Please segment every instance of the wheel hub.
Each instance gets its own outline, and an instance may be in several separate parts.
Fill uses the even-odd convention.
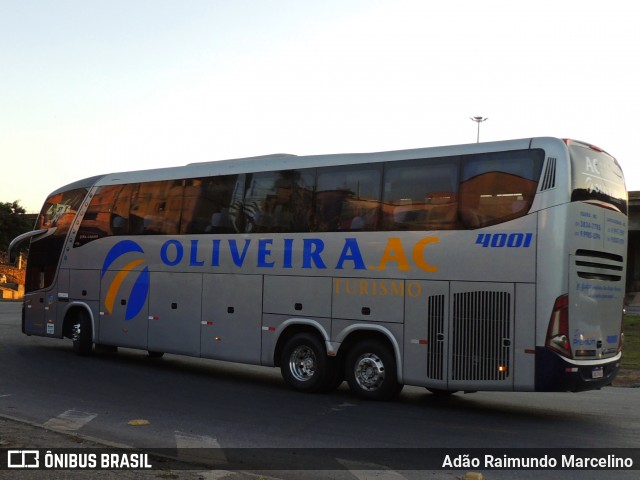
[[[370,353],[361,356],[356,363],[355,372],[355,378],[360,387],[366,390],[370,391],[378,389],[383,383],[385,376],[385,368],[381,359],[374,354]]]
[[[290,358],[289,367],[291,373],[296,380],[301,381],[306,381],[315,375],[317,367],[317,361],[314,353],[312,349],[306,346],[298,346],[292,353]]]
[[[80,338],[81,331],[81,327],[80,323],[75,323],[72,328],[72,341],[74,342],[78,342]]]

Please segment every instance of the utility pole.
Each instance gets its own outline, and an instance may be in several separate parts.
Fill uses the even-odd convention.
[[[479,139],[480,123],[484,122],[485,121],[489,119],[481,116],[475,116],[473,117],[469,117],[471,120],[477,123],[477,143],[479,143]]]

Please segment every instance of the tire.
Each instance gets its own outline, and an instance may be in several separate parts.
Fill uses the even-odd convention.
[[[397,396],[404,386],[397,381],[396,361],[392,351],[383,342],[376,340],[365,340],[355,345],[347,354],[345,375],[351,391],[363,399],[376,400],[390,400]]]
[[[91,354],[93,349],[92,334],[92,327],[89,315],[84,310],[80,310],[75,313],[72,325],[72,333],[71,337],[73,342],[73,350],[79,355],[85,356]]]
[[[319,392],[327,387],[327,380],[330,376],[329,362],[323,342],[315,335],[308,333],[298,333],[291,337],[286,343],[282,351],[280,362],[282,376],[288,386],[294,390],[306,392]]]

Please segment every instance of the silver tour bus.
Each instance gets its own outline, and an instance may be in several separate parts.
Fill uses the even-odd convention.
[[[436,393],[484,390],[517,391],[583,391],[609,385],[619,369],[622,343],[621,328],[627,242],[627,191],[618,161],[601,149],[582,142],[549,138],[530,139],[375,153],[307,156],[279,155],[191,164],[179,167],[110,174],[85,179],[56,190],[46,200],[33,231],[14,239],[11,248],[30,238],[22,324],[24,334],[71,339],[78,354],[91,354],[94,345],[135,348],[156,356],[168,353],[280,368],[286,385],[303,392],[331,391],[347,380],[351,391],[366,399],[390,399],[405,385],[422,386]]]

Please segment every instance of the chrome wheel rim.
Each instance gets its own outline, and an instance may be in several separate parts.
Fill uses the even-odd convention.
[[[72,330],[72,341],[75,343],[79,342],[81,333],[81,326],[80,322],[78,322],[73,325]]]
[[[317,367],[317,360],[314,351],[309,347],[305,345],[302,345],[295,348],[290,357],[289,364],[289,369],[292,375],[297,381],[304,382],[310,379],[315,375]]]
[[[360,356],[356,362],[354,371],[357,384],[364,390],[369,391],[378,390],[383,383],[385,378],[385,369],[384,364],[378,356],[372,353],[367,353]]]

